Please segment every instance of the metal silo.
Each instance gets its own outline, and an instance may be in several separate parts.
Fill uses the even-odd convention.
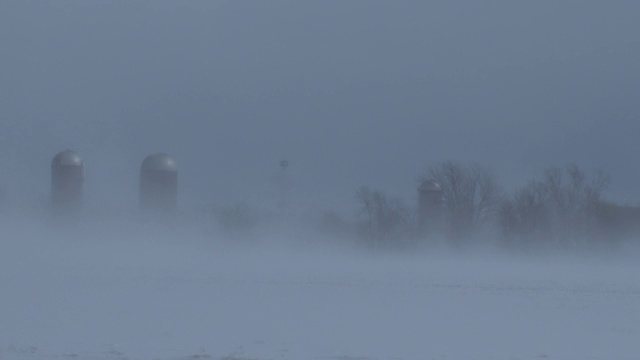
[[[168,155],[163,153],[158,153],[146,157],[142,163],[140,173],[139,204],[141,210],[150,213],[169,213],[174,212],[177,208],[177,190],[178,174],[176,161]]]
[[[84,177],[84,164],[82,158],[76,153],[70,150],[66,150],[57,154],[53,159],[51,165],[51,196],[54,209],[65,211],[76,211],[81,208],[83,199]]]

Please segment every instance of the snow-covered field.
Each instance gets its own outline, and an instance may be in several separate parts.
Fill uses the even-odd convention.
[[[231,246],[223,241],[207,241],[201,236],[184,232],[170,233],[162,229],[126,231],[86,230],[62,231],[15,224],[2,229],[0,260],[0,359],[452,359],[640,359],[640,263],[631,257],[611,256],[606,260],[594,258],[541,257],[532,258],[493,255],[409,254],[368,254],[340,247],[298,246]]]

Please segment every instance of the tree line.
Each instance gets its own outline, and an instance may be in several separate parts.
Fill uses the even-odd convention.
[[[476,164],[466,165],[453,161],[443,161],[428,167],[420,177],[420,181],[433,180],[439,184],[442,192],[441,217],[438,228],[426,233],[418,230],[416,224],[416,210],[408,206],[399,198],[390,196],[381,191],[362,186],[355,193],[355,199],[359,207],[358,234],[371,245],[394,244],[425,241],[438,236],[457,246],[464,246],[480,239],[497,239],[503,244],[509,246],[533,246],[548,245],[564,247],[572,247],[599,243],[614,244],[636,231],[640,231],[640,210],[633,207],[618,205],[602,197],[611,182],[610,177],[605,171],[598,169],[587,172],[572,164],[563,167],[553,166],[545,170],[537,177],[511,193],[504,192],[494,174],[487,168]]]

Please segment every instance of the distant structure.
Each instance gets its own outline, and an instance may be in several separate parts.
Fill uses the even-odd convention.
[[[140,209],[145,213],[164,214],[169,214],[175,212],[177,208],[177,195],[178,173],[176,161],[168,155],[163,153],[158,153],[146,157],[142,163],[140,173],[139,204]]]
[[[418,188],[418,222],[419,232],[424,235],[425,234],[437,232],[442,230],[443,214],[442,215],[443,203],[443,192],[441,186],[435,181],[430,179],[423,182]]]
[[[286,210],[288,205],[287,200],[287,194],[290,190],[292,186],[292,180],[290,176],[287,171],[289,164],[289,160],[284,159],[279,162],[280,170],[274,177],[274,183],[277,189],[278,193],[278,200],[277,205],[280,211],[280,212],[284,213]]]
[[[51,192],[52,206],[56,211],[67,212],[75,212],[80,210],[83,201],[84,181],[84,164],[82,158],[76,153],[70,150],[66,150],[57,154],[53,159],[51,163]]]

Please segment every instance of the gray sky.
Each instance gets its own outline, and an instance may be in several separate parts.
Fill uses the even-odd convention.
[[[575,162],[585,168],[600,167],[610,172],[614,181],[608,195],[619,202],[640,203],[640,165],[633,160],[640,151],[640,5],[635,1],[272,1],[112,1],[5,1],[0,2],[0,176],[0,182],[13,197],[26,199],[49,194],[49,163],[55,152],[68,148],[77,150],[87,162],[87,195],[94,203],[133,206],[136,202],[138,168],[145,155],[159,151],[170,153],[179,161],[182,204],[277,203],[272,180],[282,158],[289,158],[294,185],[289,200],[299,208],[354,209],[353,192],[364,183],[413,201],[416,178],[427,165],[442,160],[476,161],[493,169],[507,190],[520,186],[549,165]]]

